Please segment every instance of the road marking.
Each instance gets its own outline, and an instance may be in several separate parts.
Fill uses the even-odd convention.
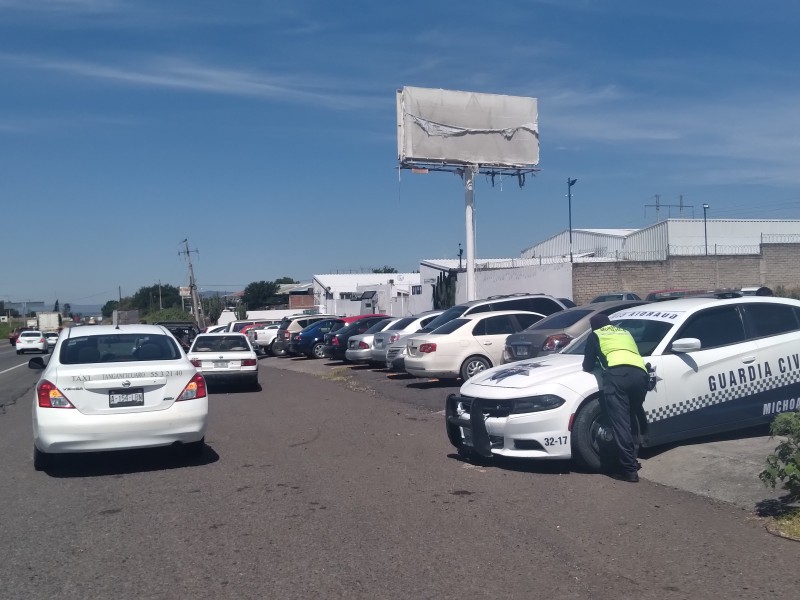
[[[0,375],[1,375],[12,370],[26,365],[28,363],[23,363],[13,367],[0,371]]]

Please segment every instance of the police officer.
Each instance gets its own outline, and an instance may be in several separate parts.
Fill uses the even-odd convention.
[[[633,439],[637,433],[635,413],[640,410],[646,396],[648,383],[648,373],[643,360],[630,333],[624,329],[612,325],[607,315],[597,314],[590,319],[592,331],[588,338],[584,354],[583,371],[592,372],[598,363],[602,370],[602,403],[613,432],[618,452],[620,471],[612,474],[614,478],[629,482],[638,482],[638,442]]]

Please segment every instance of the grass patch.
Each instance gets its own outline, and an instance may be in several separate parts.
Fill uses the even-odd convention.
[[[784,515],[771,519],[770,523],[768,527],[773,533],[777,533],[800,541],[800,507]]]
[[[346,382],[351,378],[349,374],[349,368],[345,367],[335,367],[327,373],[323,375],[323,378],[334,381]]]

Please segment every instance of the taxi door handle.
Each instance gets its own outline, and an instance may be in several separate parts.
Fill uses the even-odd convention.
[[[755,357],[753,356],[747,356],[742,358],[742,362],[746,364],[749,364],[755,361]]]

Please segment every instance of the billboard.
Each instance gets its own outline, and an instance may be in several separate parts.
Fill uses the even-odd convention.
[[[424,166],[430,164],[492,166],[507,169],[530,169],[539,163],[538,105],[537,98],[411,87],[405,87],[397,91],[398,158],[402,167]]]

